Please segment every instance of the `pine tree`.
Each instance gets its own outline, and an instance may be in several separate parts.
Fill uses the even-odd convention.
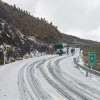
[[[52,25],[52,21],[50,24]]]
[[[16,5],[14,3],[14,10],[16,10]]]

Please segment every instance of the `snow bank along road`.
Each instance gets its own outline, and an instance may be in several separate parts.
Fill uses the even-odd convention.
[[[73,58],[79,56],[79,53],[77,48],[74,56],[68,55],[59,56],[55,55],[48,55],[40,57],[32,58],[33,59],[28,59],[10,64],[0,67],[0,100],[100,100],[100,86],[99,88],[100,83],[99,81],[95,81],[88,77],[85,77],[84,73],[83,73],[77,68],[76,68],[74,63],[73,62]]]

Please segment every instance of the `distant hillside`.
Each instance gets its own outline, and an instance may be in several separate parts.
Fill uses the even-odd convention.
[[[62,42],[62,41],[67,43],[70,44],[83,45],[94,44],[94,42],[90,41],[88,41],[78,38],[74,36],[66,35],[62,33],[60,33],[60,31],[51,23],[53,22],[49,23],[47,22],[45,18],[44,19],[40,18],[32,17],[34,16],[30,15],[30,13],[21,9],[16,7],[15,5],[13,6],[7,5],[9,4],[4,3],[4,5],[7,10],[13,18],[15,22],[17,27],[21,30],[21,32],[27,36],[34,36],[37,40],[41,41],[41,40],[49,44],[51,44],[57,42]]]

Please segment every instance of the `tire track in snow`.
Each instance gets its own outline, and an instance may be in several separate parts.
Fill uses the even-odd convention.
[[[56,89],[56,91],[58,91],[58,93],[66,98],[66,99],[68,99],[68,100],[76,100],[70,95],[66,92],[66,90],[65,91],[64,88],[59,86],[57,83],[54,82],[52,79],[49,78],[49,76],[45,73],[44,69],[42,67],[41,72],[43,74],[46,79]],[[49,63],[48,65],[50,65]],[[50,62],[49,62],[50,63]],[[51,73],[51,72],[50,73]]]
[[[73,84],[71,83],[73,82],[70,82],[64,79],[62,75],[61,76],[61,72],[62,74],[61,69],[58,69],[60,68],[59,64],[60,60],[61,60],[63,59],[59,59],[55,61],[56,66],[59,67],[55,70],[53,69],[54,67],[53,65],[53,68],[51,64],[51,61],[49,65],[50,65],[51,65],[51,66],[47,66],[49,67],[48,68],[51,73],[54,78],[55,76],[55,79],[67,89],[72,92],[76,94],[76,95],[80,97],[80,99],[85,100],[91,100],[90,96],[91,97],[92,97],[93,100],[98,100],[100,99],[96,97],[85,91],[84,91],[78,87]]]
[[[34,69],[36,67],[38,68],[38,66],[41,66],[44,63],[44,60],[41,61],[39,61],[34,64],[33,64],[28,68],[27,73],[28,75],[26,75],[31,77],[27,77],[27,79],[30,85],[31,85],[31,88],[32,90],[35,94],[38,99],[38,100],[53,100],[51,98],[50,95],[45,92],[42,88],[39,81],[39,82],[35,79],[35,77],[34,77]],[[37,64],[37,65],[36,64]],[[36,65],[36,66],[35,65]]]
[[[38,67],[41,66],[42,66],[43,63],[47,60],[49,60],[45,58],[45,59],[34,61],[36,62],[30,62],[26,64],[20,69],[18,77],[18,83],[19,89],[21,96],[22,100],[53,100],[53,99],[46,91],[42,89],[41,84],[40,86],[41,83],[36,80],[34,75],[35,71],[36,68],[38,71]],[[49,58],[49,59],[53,59],[51,58],[53,57]]]
[[[34,99],[31,95],[31,94],[25,84],[27,84],[25,82],[24,75],[24,71],[25,67],[30,63],[25,64],[19,71],[18,78],[18,85],[20,93],[22,100],[29,100],[27,99],[31,100],[35,100]]]
[[[74,87],[72,88],[75,88],[79,90],[81,93],[82,91],[82,95],[83,93],[86,98],[85,94],[86,95],[87,95],[91,97],[92,97],[93,100],[100,100],[100,98],[96,97],[97,96],[92,95],[93,93],[92,94],[88,92],[90,91],[93,92],[93,91],[94,90],[96,92],[97,92],[97,95],[99,93],[100,95],[100,91],[97,91],[95,89],[91,89],[93,88],[92,87],[88,87],[87,85],[87,87],[89,91],[88,90],[87,92],[85,87],[85,90],[81,89],[83,88],[81,84],[77,83],[77,80],[75,83],[80,85],[82,88],[81,88],[80,88],[71,82],[70,82],[65,79],[64,78],[62,74],[63,72],[60,68],[59,62],[61,61],[59,60],[57,61],[55,61],[55,63],[58,68],[55,70],[54,70],[56,75],[59,76],[60,80],[62,80],[61,83],[62,81],[67,83],[72,86]],[[68,76],[71,78],[73,77]],[[66,74],[68,75],[67,72]],[[57,75],[58,74],[60,75]],[[66,85],[66,84],[65,83],[65,85]],[[88,99],[89,99],[89,98],[88,97]]]
[[[73,93],[77,96],[80,98],[78,99],[87,100],[91,100],[90,96],[96,100],[100,100],[99,99],[95,97],[88,93],[86,93],[77,87],[74,87],[72,83],[70,86],[70,83],[62,77],[61,76],[57,70],[56,72],[53,68],[55,67],[53,66],[52,68],[51,62],[51,60],[48,64],[48,69],[50,74],[51,72],[51,74],[54,78],[56,80],[63,86],[68,90]],[[51,80],[45,72],[43,72],[45,77],[51,85],[53,85],[57,90],[61,92],[61,94],[68,98],[68,94],[63,91],[65,90],[62,90],[62,89],[58,87],[58,85]],[[63,60],[61,58],[57,60],[56,63],[58,65],[60,61],[61,60]],[[69,99],[71,99],[70,95],[69,94]],[[85,95],[88,94],[89,96]],[[67,96],[64,95],[67,94]]]

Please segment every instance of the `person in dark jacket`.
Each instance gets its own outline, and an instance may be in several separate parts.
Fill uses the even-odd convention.
[[[60,49],[59,56],[61,55],[62,57],[62,51],[63,53],[62,49]]]

